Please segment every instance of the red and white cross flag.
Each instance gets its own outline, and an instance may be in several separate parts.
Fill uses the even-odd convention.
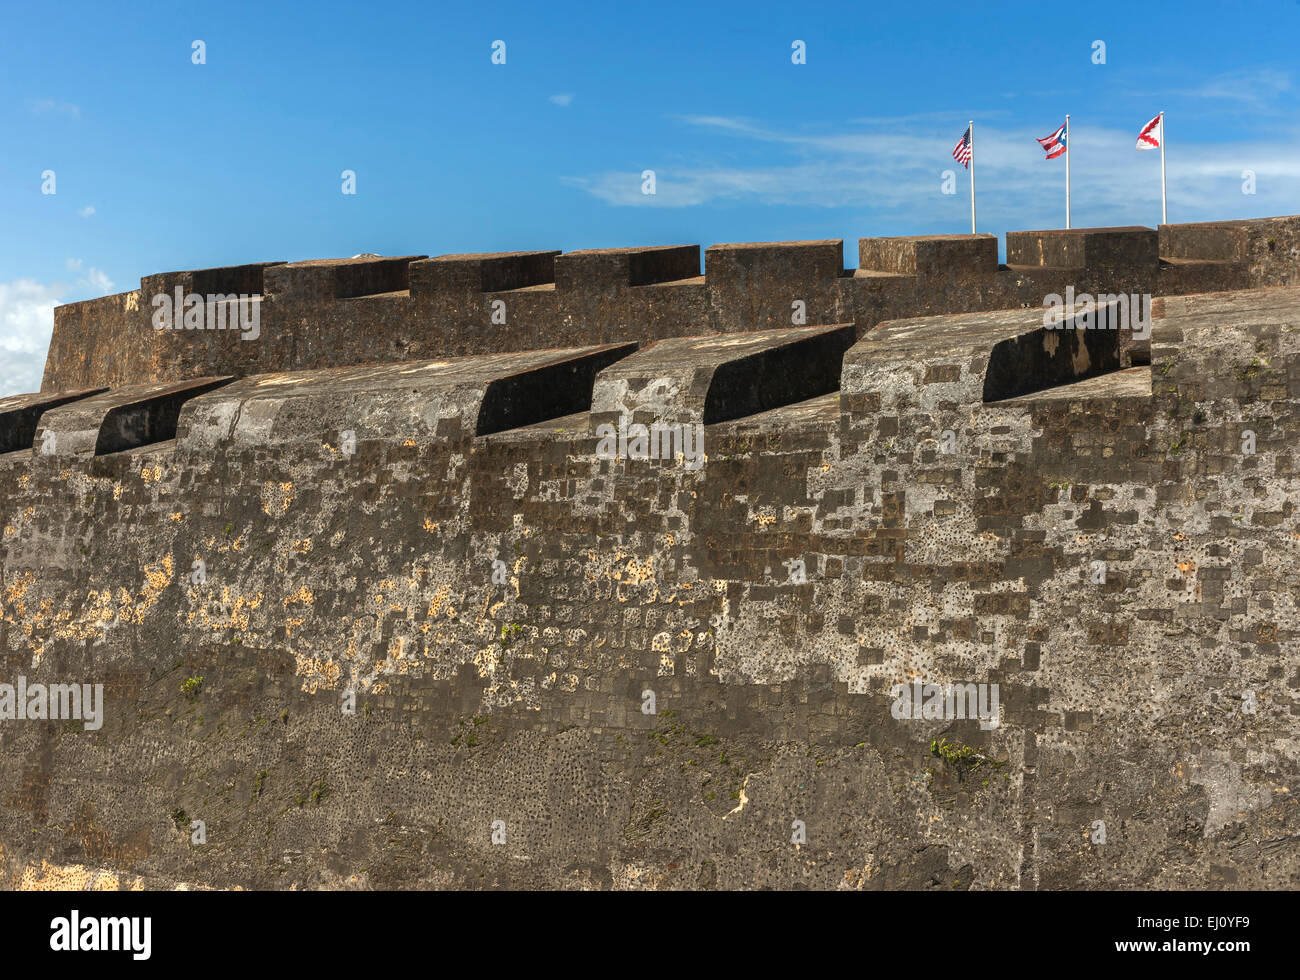
[[[1165,136],[1163,122],[1164,115],[1162,111],[1142,128],[1137,139],[1136,145],[1137,151],[1159,149],[1161,157],[1161,185],[1162,207],[1162,223],[1167,223],[1167,201],[1165,167]]]
[[[1159,148],[1163,140],[1163,128],[1162,123],[1163,113],[1159,114],[1143,127],[1137,138],[1136,146],[1137,150],[1151,150]]]

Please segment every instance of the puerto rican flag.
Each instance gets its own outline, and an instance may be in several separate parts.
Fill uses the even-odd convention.
[[[1137,150],[1149,150],[1159,148],[1163,137],[1163,128],[1162,124],[1163,114],[1159,114],[1143,127],[1137,139],[1136,146]]]
[[[1065,129],[1067,127],[1063,123],[1060,128],[1048,137],[1036,139],[1046,153],[1046,159],[1053,159],[1067,153]]]

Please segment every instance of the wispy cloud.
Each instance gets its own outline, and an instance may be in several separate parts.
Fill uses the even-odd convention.
[[[78,283],[92,289],[100,295],[107,295],[113,291],[114,284],[102,270],[91,268],[83,279],[79,279]]]
[[[656,167],[656,195],[643,195],[640,167],[564,177],[563,182],[615,206],[682,207],[736,203],[813,208],[849,208],[870,213],[874,222],[923,231],[932,225],[960,222],[965,204],[966,179],[950,154],[967,121],[950,115],[947,126],[918,127],[904,124],[835,132],[767,125],[747,118],[701,115],[676,118],[701,135],[697,152],[682,151],[681,163]],[[1185,221],[1291,212],[1300,189],[1300,136],[1288,144],[1271,131],[1268,139],[1242,143],[1180,146],[1167,159],[1171,221]],[[981,223],[1000,228],[1060,227],[1064,216],[1064,159],[1046,161],[1035,140],[1045,132],[991,122],[976,126],[976,157]],[[1136,122],[1132,131],[1084,125],[1071,126],[1074,215],[1076,224],[1155,224],[1159,218],[1159,156],[1135,151]],[[958,173],[956,195],[941,194],[943,171]],[[1242,195],[1244,170],[1256,174],[1257,195]]]
[[[1282,96],[1293,91],[1290,72],[1267,68],[1260,68],[1226,73],[1208,78],[1194,88],[1174,91],[1179,95],[1199,98],[1234,101],[1259,110],[1273,105]]]
[[[88,205],[78,210],[78,215],[84,218],[92,216],[96,214],[96,209],[92,206]]]
[[[572,93],[562,93],[549,96],[549,101],[555,104],[563,107],[567,107],[573,102],[574,96]]]
[[[975,111],[967,107],[960,110],[948,110],[909,114],[898,116],[874,117],[859,117],[848,120],[850,125],[880,125],[890,127],[914,123],[951,123],[958,115],[973,116],[982,120],[993,119],[1009,115],[1009,110],[1001,109],[992,110],[984,108]],[[1036,94],[1045,94],[1036,90]]]
[[[53,113],[79,117],[80,113],[80,107],[74,104],[49,98],[42,98],[27,101],[28,109],[32,114],[40,115]]]
[[[67,259],[67,267],[70,272],[79,273],[76,283],[78,294],[90,293],[97,295],[106,295],[112,292],[114,284],[102,270],[92,266],[81,275],[84,264],[83,259]]]

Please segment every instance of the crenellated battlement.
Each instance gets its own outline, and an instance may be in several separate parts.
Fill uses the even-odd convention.
[[[712,245],[702,253],[699,245],[465,255],[380,257],[264,263],[147,275],[137,290],[55,308],[55,325],[42,388],[45,392],[222,375],[234,376],[432,358],[755,331],[815,324],[851,323],[858,338],[884,321],[916,316],[1040,307],[1048,294],[1075,291],[1175,295],[1300,282],[1300,216],[1216,223],[1007,233],[1007,265],[998,265],[996,239],[988,234],[859,239],[859,269],[843,269],[843,240]],[[261,296],[257,337],[234,330],[156,329],[155,296],[180,294]]]
[[[1079,329],[1085,310],[1048,328],[1040,310],[1015,310],[918,318],[884,324],[855,341],[854,324],[822,325],[594,346],[249,375],[241,379],[230,375],[11,397],[0,401],[0,441],[12,463],[51,455],[63,463],[167,444],[182,457],[260,447],[328,448],[346,430],[357,440],[412,445],[451,443],[568,418],[586,417],[588,433],[623,419],[642,424],[716,424],[763,414],[824,396],[839,396],[844,426],[850,427],[884,385],[918,390],[934,381],[963,383],[946,389],[945,400],[960,410],[973,411],[985,403],[1074,382],[1125,367],[1132,329]]]

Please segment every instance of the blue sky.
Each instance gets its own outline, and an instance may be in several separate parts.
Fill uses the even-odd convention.
[[[1161,108],[1167,112],[1170,221],[1193,221],[1300,212],[1300,92],[1295,69],[1300,3],[870,3],[559,3],[181,3],[8,5],[0,38],[0,227],[0,395],[38,388],[55,304],[135,288],[141,275],[166,270],[375,252],[388,255],[668,244],[844,238],[846,266],[855,266],[858,236],[969,231],[966,175],[949,156],[970,117],[975,119],[980,231],[1060,227],[1064,219],[1064,160],[1045,161],[1033,137],[1049,135],[1071,113],[1074,226],[1158,223],[1160,154],[1135,151],[1136,131]],[[944,170],[958,170],[956,195],[940,193]],[[344,169],[356,171],[357,194],[340,193]],[[645,169],[656,172],[657,194],[640,193]],[[1242,194],[1242,170],[1255,171],[1256,195]],[[791,64],[794,40],[806,42],[807,64]],[[40,193],[45,170],[55,171],[57,194]],[[506,41],[506,64],[490,62],[495,40]],[[195,39],[206,42],[206,64],[191,63]],[[1093,64],[1095,40],[1105,41],[1105,64]]]

